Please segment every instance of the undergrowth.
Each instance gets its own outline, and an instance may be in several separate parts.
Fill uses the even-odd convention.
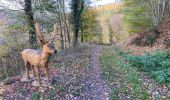
[[[148,73],[151,77],[161,84],[169,84],[170,82],[170,52],[163,50],[162,51],[158,51],[151,53],[147,53],[141,56],[128,55],[128,54],[120,52],[118,54],[122,56],[130,65],[136,68],[138,68],[139,71],[143,71]]]

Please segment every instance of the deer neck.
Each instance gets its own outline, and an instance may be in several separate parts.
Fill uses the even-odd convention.
[[[49,61],[51,54],[44,52],[42,52],[41,61],[41,66],[45,66]]]

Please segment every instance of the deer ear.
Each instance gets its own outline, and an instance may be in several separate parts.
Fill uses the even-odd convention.
[[[35,23],[35,27],[37,36],[40,41],[42,45],[46,44],[46,40],[45,40],[42,32],[41,31],[40,24],[39,23]]]
[[[57,29],[57,25],[55,23],[53,26],[53,32],[50,32],[51,35],[50,40],[52,42],[53,42],[56,35]]]

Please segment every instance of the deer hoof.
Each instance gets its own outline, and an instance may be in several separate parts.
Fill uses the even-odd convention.
[[[40,86],[40,83],[37,81],[33,81],[32,84],[32,86],[36,86],[36,87]]]
[[[52,84],[49,82],[45,82],[47,83],[43,83],[42,86],[50,86]]]
[[[21,82],[30,82],[34,80],[32,78],[22,77]]]
[[[30,77],[34,80],[35,80],[35,76],[32,74],[30,74]]]

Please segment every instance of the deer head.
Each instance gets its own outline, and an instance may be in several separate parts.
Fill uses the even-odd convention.
[[[42,32],[41,33],[40,25],[41,24],[37,23],[36,22],[35,27],[37,35],[37,36],[39,39],[41,43],[43,48],[43,52],[50,54],[55,53],[57,53],[57,51],[54,46],[53,42],[56,34],[56,24],[54,24],[53,28],[53,32],[49,33],[51,34],[51,36],[49,40],[45,40],[45,39]]]

